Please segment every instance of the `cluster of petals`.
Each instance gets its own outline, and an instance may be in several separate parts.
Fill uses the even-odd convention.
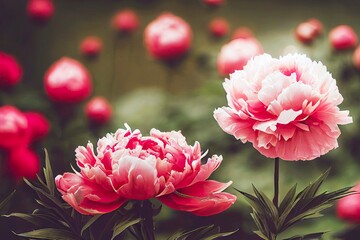
[[[337,139],[340,135],[339,124],[347,124],[353,122],[348,111],[340,111],[338,106],[343,100],[334,79],[322,63],[313,61],[304,55],[294,54],[287,55],[278,59],[267,54],[263,54],[250,60],[243,70],[237,71],[230,75],[230,79],[226,79],[223,85],[227,95],[228,106],[216,109],[213,115],[222,129],[243,142],[250,141],[258,151],[267,157],[273,158],[278,157],[284,160],[311,160],[324,154],[338,146]]]
[[[79,212],[86,215],[101,214],[113,211],[129,200],[144,200],[152,198],[157,198],[166,205],[173,209],[191,212],[196,215],[204,216],[216,214],[229,208],[236,200],[236,196],[223,192],[232,182],[223,183],[207,179],[210,175],[221,163],[223,157],[215,155],[208,159],[206,164],[201,163],[202,154],[198,141],[192,146],[188,145],[184,136],[179,132],[161,132],[153,128],[148,136],[142,136],[139,130],[132,131],[126,124],[126,129],[118,129],[115,134],[108,134],[97,142],[97,153],[93,150],[93,145],[89,142],[86,147],[81,146],[76,149],[76,162],[81,171],[73,173],[65,173],[56,177],[56,185],[64,200]]]

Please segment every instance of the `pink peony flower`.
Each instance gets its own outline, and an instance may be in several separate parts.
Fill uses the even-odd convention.
[[[49,132],[50,126],[50,124],[47,118],[42,114],[38,112],[30,111],[28,112],[24,112],[24,114],[27,120],[28,124],[29,137],[31,142],[41,140],[45,137],[46,137]]]
[[[63,196],[64,200],[82,214],[99,214],[113,211],[129,200],[145,200],[155,197],[170,207],[178,210],[191,212],[200,216],[210,215],[224,211],[232,205],[237,198],[233,195],[221,192],[232,183],[222,183],[207,179],[211,174],[221,163],[223,157],[215,155],[208,159],[207,164],[201,164],[202,153],[198,141],[192,146],[188,145],[184,136],[179,132],[161,132],[153,128],[148,136],[142,136],[139,130],[131,131],[127,125],[127,129],[118,129],[115,134],[108,134],[97,142],[97,153],[93,150],[93,146],[90,142],[86,147],[77,147],[76,152],[76,160],[81,172],[75,173],[67,173],[56,177],[56,186]]]
[[[136,30],[139,26],[139,20],[137,15],[133,10],[129,9],[119,11],[113,18],[112,21],[112,27],[119,32],[130,33]]]
[[[359,184],[352,189],[356,193],[347,196],[340,199],[339,200],[336,206],[336,211],[338,218],[352,223],[360,223],[360,184]]]
[[[52,64],[45,74],[44,81],[45,86],[45,90],[50,99],[56,102],[63,103],[76,103],[82,101],[90,95],[92,88],[92,84],[90,75],[86,68],[79,62],[73,59],[66,57],[64,57]]]
[[[27,6],[27,12],[28,16],[34,20],[39,21],[46,21],[50,19],[53,16],[54,12],[54,6],[52,0],[29,0]]]
[[[192,32],[189,24],[179,17],[174,15],[170,13],[163,13],[154,20],[148,24],[144,32],[144,42],[147,49],[150,54],[154,57],[161,60],[172,60],[177,59],[184,55],[189,49],[192,41]]]
[[[234,72],[236,70],[241,70],[246,64],[248,60],[255,56],[263,53],[262,47],[258,41],[254,38],[248,38],[244,39],[240,37],[239,39],[235,39],[224,45],[221,49],[218,55],[217,60],[217,67],[218,73],[222,76],[224,76]]]
[[[212,19],[208,27],[210,33],[215,37],[222,37],[228,34],[229,30],[229,25],[228,21],[222,18],[219,17],[215,17],[217,18]]]
[[[87,103],[84,110],[85,110],[85,114],[90,121],[96,123],[103,124],[108,123],[112,116],[112,110],[111,106],[105,97],[94,97]]]
[[[351,49],[355,47],[356,46],[358,42],[358,38],[353,28],[347,25],[341,25],[332,29],[329,34],[329,40],[332,46],[335,50],[342,50]]]
[[[20,147],[26,142],[27,144],[28,134],[28,123],[26,118],[24,114],[14,106],[7,105],[0,107],[0,147],[7,150]]]
[[[18,84],[22,77],[23,72],[22,68],[14,57],[4,52],[0,52],[0,88],[2,87],[6,87],[13,86]]]
[[[340,111],[338,106],[343,100],[335,81],[322,63],[312,61],[304,55],[289,55],[277,59],[265,54],[251,59],[242,71],[236,71],[230,75],[230,79],[226,79],[223,85],[227,95],[228,107],[219,108],[214,111],[214,116],[221,128],[226,132],[233,135],[244,143],[248,141],[262,154],[271,158],[279,157],[285,160],[311,160],[324,154],[338,146],[337,139],[340,135],[339,124],[347,124],[352,122],[352,118],[348,116],[349,111]]]
[[[321,22],[319,20],[315,19],[309,19],[308,21],[301,23],[296,27],[295,31],[295,35],[298,40],[304,43],[311,43],[315,38],[319,36],[322,32],[323,27]]]
[[[10,152],[7,164],[10,172],[14,178],[19,179],[24,177],[27,178],[31,178],[31,179],[35,178],[40,169],[40,161],[39,157],[36,153],[24,146],[21,147]]]
[[[84,38],[81,43],[80,46],[80,50],[83,55],[89,57],[94,57],[100,54],[101,51],[103,46],[102,41],[99,37],[93,36],[89,36],[85,38]]]

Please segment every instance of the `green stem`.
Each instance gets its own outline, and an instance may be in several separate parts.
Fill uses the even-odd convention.
[[[152,204],[149,200],[145,200],[143,201],[139,201],[137,204],[137,210],[138,216],[143,220],[138,224],[136,224],[133,229],[135,232],[131,234],[136,235],[137,235],[137,240],[155,240],[154,228],[153,217],[153,211]]]
[[[280,160],[278,156],[276,159],[275,157],[274,168],[274,195],[273,202],[276,208],[278,208],[279,196],[279,166]]]

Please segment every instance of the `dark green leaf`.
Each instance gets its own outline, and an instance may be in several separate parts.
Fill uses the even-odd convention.
[[[4,209],[5,207],[11,199],[15,193],[17,191],[15,190],[7,196],[2,202],[1,200],[0,206],[0,210]]]
[[[113,234],[111,240],[112,240],[117,236],[123,232],[129,227],[138,223],[143,220],[140,218],[131,219],[131,217],[129,217],[124,219],[123,220],[116,224],[115,225],[113,229]]]
[[[52,228],[45,228],[43,229],[39,229],[27,232],[16,234],[18,233],[14,233],[18,236],[35,239],[39,239],[56,240],[77,240],[81,239],[80,237],[76,235],[69,231],[60,229]]]
[[[321,175],[312,183],[311,183],[302,191],[296,196],[296,198],[309,199],[315,196],[315,195],[322,184],[329,174],[330,170],[330,168]]]
[[[285,209],[294,202],[294,200],[296,192],[297,184],[295,184],[287,193],[281,202],[279,208],[279,215],[282,215]]]
[[[99,215],[96,215],[89,219],[86,223],[82,228],[81,231],[81,235],[83,235],[83,232],[87,229],[98,219],[102,216],[104,215],[101,214],[97,214]]]
[[[55,192],[55,185],[52,168],[50,162],[47,150],[45,149],[44,148],[45,156],[45,163],[44,174],[46,181],[47,186],[50,194],[53,196],[54,196]]]
[[[301,235],[299,235],[289,238],[283,240],[316,240],[321,239],[322,235],[326,233],[327,232],[316,232],[318,233],[313,233],[300,236]]]
[[[211,240],[216,239],[220,237],[230,236],[231,235],[238,231],[239,230],[237,230],[230,232],[218,233],[211,236],[209,236],[201,239],[204,240]]]
[[[265,240],[269,240],[269,238],[265,236],[262,232],[258,231],[252,231],[261,238]]]

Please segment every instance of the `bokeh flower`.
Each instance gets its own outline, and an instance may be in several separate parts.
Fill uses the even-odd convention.
[[[225,0],[202,0],[203,3],[209,6],[216,7],[223,5],[225,2]]]
[[[80,50],[83,55],[89,57],[94,57],[99,55],[102,50],[103,44],[102,45],[102,41],[99,37],[93,36],[88,36],[81,41],[80,46]]]
[[[42,113],[34,111],[26,111],[28,112],[24,112],[24,114],[27,120],[28,124],[29,138],[30,142],[36,141],[40,141],[48,135],[50,128],[50,124],[48,120]]]
[[[23,72],[22,68],[16,59],[11,55],[4,52],[0,52],[0,88],[13,86],[18,84],[22,77]]]
[[[336,211],[338,218],[346,221],[352,223],[360,223],[360,184],[358,184],[351,190],[355,192],[354,193],[350,195],[344,197],[340,199],[339,200],[336,206]]]
[[[24,177],[27,178],[34,179],[39,171],[40,169],[40,161],[39,157],[34,151],[30,149],[26,146],[22,146],[18,148],[13,150],[12,150],[9,154],[7,161],[8,168],[12,176],[16,179],[20,179]]]
[[[47,21],[53,16],[54,12],[54,6],[52,0],[29,0],[27,4],[27,13],[30,18],[34,20],[43,22]]]
[[[236,70],[241,70],[245,66],[249,59],[255,56],[264,53],[261,44],[254,38],[239,38],[231,41],[223,46],[220,51],[217,58],[217,68],[218,72],[221,76],[225,76],[232,73]]]
[[[107,99],[103,97],[98,96],[93,98],[86,104],[84,111],[86,116],[90,122],[101,124],[105,124],[105,123],[109,122],[112,116],[112,108],[110,104]]]
[[[208,28],[212,36],[217,37],[222,37],[228,34],[229,30],[229,24],[227,20],[218,16],[210,21]]]
[[[26,117],[20,110],[13,106],[9,105],[5,105],[0,108],[0,148],[8,150],[11,149],[21,147],[28,138],[28,123]]]
[[[317,19],[313,18],[301,23],[296,27],[295,32],[295,37],[300,41],[304,43],[310,43],[322,33],[323,28],[322,23]]]
[[[45,74],[44,79],[45,90],[47,94],[50,99],[56,102],[63,103],[77,103],[83,100],[89,96],[92,90],[92,81],[89,73],[85,67],[79,62],[73,59],[66,57],[64,57],[52,64]]]
[[[226,79],[223,85],[227,95],[228,106],[216,109],[214,113],[215,118],[222,129],[243,142],[251,142],[258,151],[267,157],[273,158],[278,157],[284,160],[311,160],[324,154],[338,146],[337,139],[340,135],[339,124],[347,124],[353,122],[348,111],[340,111],[338,106],[343,100],[334,79],[321,62],[312,61],[304,55],[295,54],[284,56],[279,59],[273,58],[269,55],[265,54],[251,59],[242,71],[236,71],[230,75],[230,79]]]
[[[135,11],[134,11],[130,9],[125,9],[116,13],[112,20],[112,27],[119,32],[126,33],[130,33],[136,30],[139,26],[139,19]]]
[[[339,25],[331,30],[329,34],[329,40],[332,46],[335,50],[345,50],[354,48],[357,44],[358,42],[358,38],[353,28],[347,25]]]
[[[179,132],[161,132],[153,128],[148,136],[142,136],[139,130],[131,131],[127,125],[127,129],[118,129],[115,134],[108,134],[98,141],[96,154],[91,143],[84,147],[77,147],[76,152],[76,158],[80,173],[67,173],[56,177],[56,186],[62,194],[65,201],[82,214],[100,214],[113,211],[129,200],[144,200],[156,197],[166,205],[177,210],[192,212],[197,215],[212,215],[223,211],[230,207],[237,198],[232,194],[221,192],[232,183],[222,183],[207,179],[210,175],[221,163],[223,157],[215,155],[208,159],[207,163],[201,164],[201,158],[205,155],[201,152],[200,145],[197,141],[193,146],[188,145],[184,136]]]
[[[154,20],[147,25],[144,32],[144,42],[147,49],[151,56],[158,59],[167,61],[177,59],[181,57],[186,53],[187,53],[191,45],[192,39],[192,32],[190,27],[188,23],[181,18],[170,13],[163,13]]]

